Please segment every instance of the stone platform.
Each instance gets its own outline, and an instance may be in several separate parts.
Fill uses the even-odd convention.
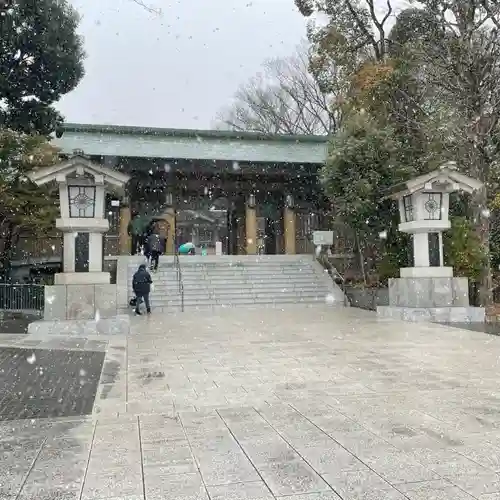
[[[128,335],[130,328],[130,316],[126,314],[122,314],[111,318],[98,318],[90,320],[54,320],[50,321],[44,320],[32,322],[28,326],[28,333],[38,335],[56,335],[70,337],[82,337],[100,335]]]
[[[417,324],[377,318],[374,313],[353,308],[308,307],[296,306],[281,309],[235,310],[131,318],[130,336],[100,336],[97,340],[73,339],[27,335],[5,337],[4,341],[23,348],[96,350],[104,341],[106,356],[92,416],[81,418],[19,420],[0,423],[0,498],[23,500],[236,500],[498,500],[500,496],[500,397],[498,389],[499,337],[433,324]]]
[[[485,308],[473,307],[469,305],[469,298],[468,279],[455,277],[421,277],[415,278],[405,277],[403,278],[389,279],[389,306],[377,306],[377,313],[380,317],[391,318],[414,322],[427,321],[441,323],[460,323],[485,322]],[[435,268],[439,269],[449,269],[447,268]]]
[[[467,323],[476,322],[480,323],[485,321],[485,309],[478,307],[408,307],[386,306],[377,306],[377,315],[382,318],[389,318],[413,322],[426,321],[437,323]]]

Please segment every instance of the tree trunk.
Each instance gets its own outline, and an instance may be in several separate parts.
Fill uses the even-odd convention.
[[[360,267],[362,273],[363,279],[365,286],[367,285],[367,279],[364,260],[364,255],[359,236],[358,232],[356,230],[355,237],[356,241],[356,245],[358,252],[359,257]]]
[[[491,305],[493,300],[492,293],[492,279],[489,242],[490,223],[489,218],[482,213],[487,207],[487,192],[486,187],[484,187],[472,195],[473,213],[475,227],[481,246],[486,257],[479,279],[479,306],[486,307]]]
[[[0,255],[0,271],[3,281],[8,281],[10,277],[10,273],[12,265],[12,259],[16,244],[19,238],[19,231],[13,223],[8,223],[4,235],[4,243],[2,251]]]

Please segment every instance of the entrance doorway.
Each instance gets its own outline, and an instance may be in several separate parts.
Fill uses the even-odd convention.
[[[271,255],[284,253],[284,241],[283,218],[277,214],[275,216],[263,217],[257,217],[257,233],[258,253],[261,254]]]

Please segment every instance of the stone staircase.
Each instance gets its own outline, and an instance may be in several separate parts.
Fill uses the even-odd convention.
[[[276,255],[274,256],[181,256],[180,261],[184,294],[184,310],[224,307],[278,306],[288,304],[325,304],[325,302],[341,306],[345,305],[342,291],[310,256],[303,255]],[[179,292],[176,269],[173,256],[162,256],[158,272],[152,274],[154,284],[151,296],[152,307],[163,312],[170,312],[180,311],[182,298]],[[127,260],[128,300],[132,297],[131,282],[133,274],[143,260],[139,257],[119,257]]]

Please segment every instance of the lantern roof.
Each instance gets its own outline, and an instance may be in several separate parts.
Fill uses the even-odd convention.
[[[384,198],[397,200],[420,191],[448,192],[447,193],[461,190],[471,193],[482,188],[483,184],[482,182],[459,172],[455,162],[451,161],[444,164],[437,169],[433,171],[411,179],[405,182],[395,185],[389,189],[389,194]]]
[[[67,183],[68,178],[77,177],[91,177],[96,185],[105,185],[109,187],[113,190],[121,190],[129,180],[130,176],[112,169],[107,168],[91,161],[80,153],[76,153],[66,161],[47,167],[39,168],[31,171],[28,178],[38,185],[43,185],[54,181],[60,183]]]

